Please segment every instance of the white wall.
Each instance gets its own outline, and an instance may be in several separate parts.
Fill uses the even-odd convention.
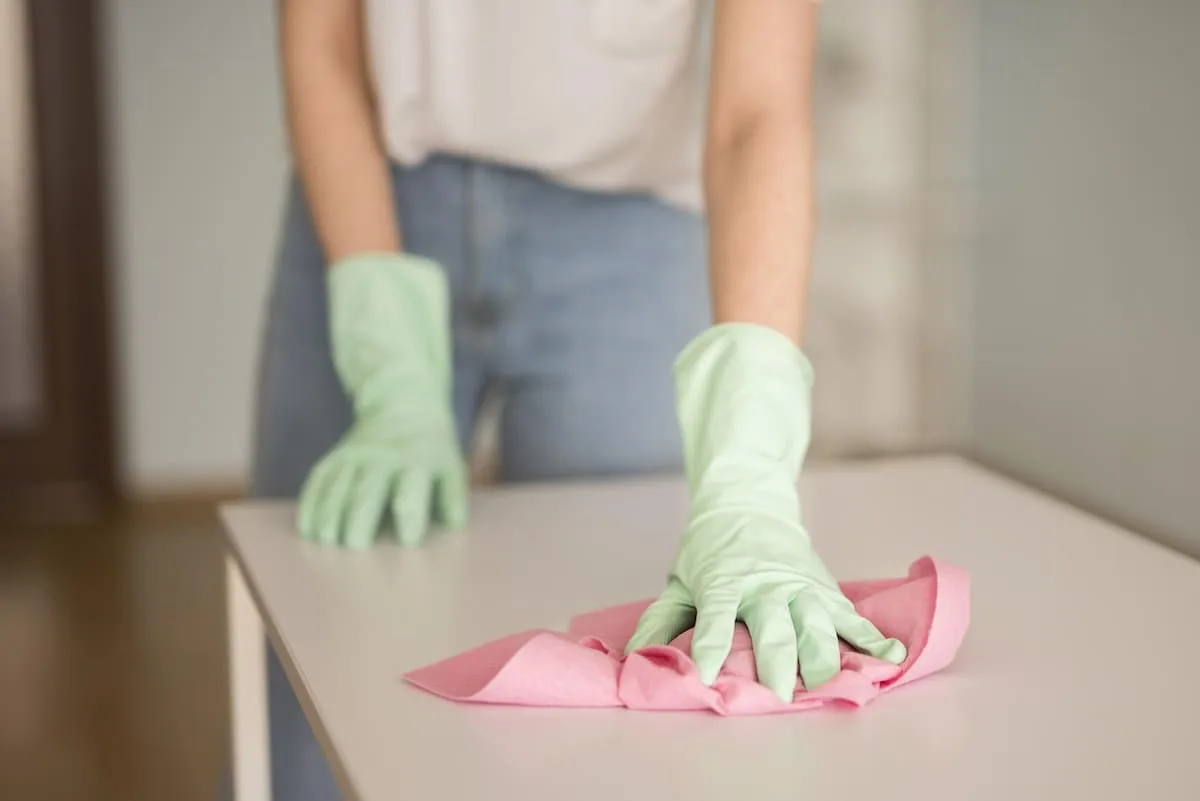
[[[964,435],[966,353],[961,278],[973,235],[970,197],[973,192],[969,91],[960,79],[972,54],[967,36],[974,8],[965,0],[889,0],[885,3],[828,2],[821,5],[816,104],[819,221],[805,346],[816,367],[813,457],[867,455],[956,447]]]
[[[235,0],[107,0],[106,19],[108,115],[115,162],[111,171],[115,224],[120,409],[126,482],[136,491],[237,482],[243,477],[248,453],[250,410],[261,308],[280,216],[286,156],[275,58],[274,3]]]
[[[922,117],[921,0],[891,0],[887,4],[823,3],[817,59],[815,113],[817,137],[819,223],[806,328],[806,349],[815,366],[813,456],[900,450],[913,446],[922,437],[919,384],[921,289],[919,253]]]
[[[1037,3],[984,2],[981,21],[980,139],[982,248],[973,278],[973,451],[987,462],[1200,556],[1200,189],[1200,47],[1200,4],[1190,0],[1041,0]]]

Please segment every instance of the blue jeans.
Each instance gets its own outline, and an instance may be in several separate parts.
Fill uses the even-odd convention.
[[[502,481],[517,481],[677,471],[682,457],[673,399],[672,362],[683,346],[709,323],[703,223],[700,218],[641,195],[584,192],[552,183],[530,172],[439,155],[414,168],[393,167],[394,196],[407,250],[439,262],[451,285],[455,417],[464,449],[469,447],[482,397],[494,384],[503,386],[500,469]],[[328,336],[324,258],[299,186],[293,185],[269,307],[259,386],[251,493],[257,497],[295,497],[312,465],[334,445],[352,422],[352,409],[335,373]],[[274,797],[283,801],[330,801],[338,797],[333,778],[274,653],[268,659]]]

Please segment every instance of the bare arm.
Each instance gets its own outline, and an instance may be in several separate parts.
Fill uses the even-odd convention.
[[[400,234],[395,223],[387,160],[379,139],[366,69],[361,0],[280,0],[281,44],[291,147],[319,237],[329,263],[359,252],[396,252],[400,246]]]
[[[817,4],[808,0],[717,0],[704,171],[709,233],[710,279],[716,323],[747,322],[775,328],[799,344],[802,338],[814,223],[812,137],[810,105]]]

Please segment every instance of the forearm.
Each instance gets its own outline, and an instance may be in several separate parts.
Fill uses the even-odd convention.
[[[803,0],[717,0],[704,165],[709,234],[710,283],[715,321],[752,323],[776,329],[799,346],[802,339],[814,224],[811,104],[812,67],[816,27],[816,4]]]
[[[778,330],[799,345],[802,340],[814,225],[811,133],[805,119],[782,117],[753,122],[735,134],[724,138],[711,137],[706,149],[705,190],[708,213],[710,282],[715,323],[750,322]]]
[[[388,163],[379,138],[366,72],[359,14],[359,0],[284,0],[281,4],[283,69],[286,88],[289,136],[293,155],[320,241],[330,264],[348,255],[365,252],[394,252],[400,249],[400,233],[395,221]]]

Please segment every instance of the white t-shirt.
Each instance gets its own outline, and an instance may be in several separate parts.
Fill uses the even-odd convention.
[[[371,69],[387,151],[397,161],[413,165],[435,150],[532,169],[564,183],[601,191],[642,190],[695,211],[702,207],[700,169],[706,82],[708,0],[365,0]]]

